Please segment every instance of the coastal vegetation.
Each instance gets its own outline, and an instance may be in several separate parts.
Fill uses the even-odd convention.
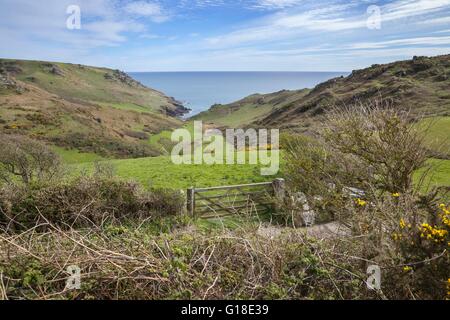
[[[395,106],[410,112],[411,116],[416,116],[420,115],[433,117],[450,115],[450,97],[448,93],[450,68],[450,55],[445,55],[434,57],[415,57],[410,60],[400,61],[382,65],[374,65],[368,68],[360,70],[354,70],[350,75],[329,80],[314,87],[316,88],[289,91],[285,90],[280,92],[262,95],[252,95],[240,101],[227,105],[216,105],[194,118],[214,123],[219,126],[228,125],[271,127],[290,129],[302,132],[314,132],[320,128],[320,124],[329,109],[335,106],[343,106],[369,102],[380,99],[391,100]]]
[[[97,154],[104,157],[131,158],[161,155],[160,148],[147,142],[151,135],[181,126],[181,121],[175,117],[188,112],[181,104],[159,92],[144,86],[121,71],[72,64],[0,59],[0,133],[24,135],[61,148]]]
[[[38,62],[2,61],[0,170],[0,299],[450,299],[450,162],[448,146],[449,104],[443,93],[450,83],[440,74],[449,67],[448,57],[422,58],[356,71],[346,78],[332,80],[311,90],[287,91],[261,96],[255,95],[233,104],[229,110],[219,105],[195,118],[207,120],[213,128],[257,125],[283,128],[280,150],[281,168],[278,176],[287,180],[283,197],[271,197],[272,210],[267,214],[239,212],[226,218],[201,219],[186,212],[186,192],[188,188],[263,182],[269,179],[260,175],[260,165],[174,165],[168,155],[172,147],[171,129],[183,126],[191,131],[192,123],[173,117],[182,110],[173,100],[134,81],[122,72],[83,66]],[[381,286],[372,291],[366,284],[368,267],[376,265],[381,269]],[[81,272],[81,288],[76,290],[68,288],[69,266],[78,266]],[[316,225],[307,227],[305,213],[316,215]],[[328,98],[335,95],[344,98],[344,105]],[[419,87],[423,89],[412,97],[408,94]],[[247,155],[256,150],[239,150]],[[104,92],[114,88],[115,96]]]

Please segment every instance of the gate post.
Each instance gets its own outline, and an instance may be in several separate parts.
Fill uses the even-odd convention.
[[[276,209],[277,211],[281,209],[281,205],[284,203],[284,199],[286,194],[286,186],[285,179],[279,178],[278,178],[274,180],[272,184],[273,185],[274,193],[277,202],[276,205]]]
[[[188,214],[194,217],[195,207],[195,189],[196,188],[192,187],[187,190],[187,210]]]

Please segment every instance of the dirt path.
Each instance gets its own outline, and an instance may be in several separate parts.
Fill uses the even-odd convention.
[[[349,236],[350,230],[346,227],[342,225],[337,222],[330,222],[332,223],[322,224],[307,228],[300,228],[295,231],[300,232],[312,237],[320,239]],[[281,236],[285,228],[278,227],[274,226],[261,226],[258,230],[258,234],[265,237],[273,239]]]

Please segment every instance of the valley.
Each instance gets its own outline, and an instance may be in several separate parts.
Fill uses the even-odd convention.
[[[374,260],[390,270],[383,293],[390,298],[441,298],[445,296],[448,261],[447,247],[450,176],[450,114],[448,93],[450,81],[435,70],[446,70],[450,56],[422,58],[356,71],[346,78],[332,79],[313,88],[253,95],[228,105],[218,105],[187,120],[180,119],[188,110],[172,98],[140,84],[120,71],[59,63],[1,60],[0,79],[0,132],[1,136],[0,176],[0,274],[8,281],[0,293],[0,297],[43,299],[380,299],[380,292],[366,290],[365,284],[366,268],[353,259]],[[280,158],[280,170],[276,176],[261,176],[261,164],[175,165],[170,156],[172,131],[183,127],[192,135],[195,121],[200,121],[208,128],[281,128],[280,150],[269,150]],[[83,269],[83,284],[78,291],[65,290],[63,266],[69,262]],[[216,208],[225,208],[227,215],[221,216],[191,190],[227,185],[225,193],[216,194],[217,187],[208,193]],[[238,194],[236,185],[256,184],[269,181],[267,191],[254,191],[265,211],[257,210],[258,200],[245,192]],[[400,110],[367,105],[379,97],[389,100]],[[246,146],[237,153],[248,159],[258,151]],[[274,179],[279,177],[286,188],[276,192]],[[202,216],[188,209],[193,202]],[[322,130],[325,123],[335,134]],[[411,274],[421,280],[411,283]],[[417,260],[430,262],[419,266]]]
[[[192,121],[199,120],[218,128],[273,127],[281,126],[283,132],[315,132],[319,127],[325,111],[334,104],[345,104],[357,101],[361,103],[377,97],[397,101],[399,106],[409,108],[412,115],[423,113],[426,117],[415,126],[427,128],[427,142],[431,150],[435,150],[436,163],[442,163],[431,181],[436,185],[447,185],[449,180],[447,175],[450,150],[450,98],[443,94],[449,87],[450,80],[444,78],[444,74],[450,74],[450,56],[423,58],[377,66],[354,72],[349,77],[330,80],[313,88],[294,91],[286,90],[265,95],[255,94],[228,105],[216,105],[184,122],[177,117],[188,111],[175,100],[157,91],[148,88],[119,71],[77,65],[30,61],[0,60],[0,71],[4,78],[0,96],[0,131],[9,134],[25,135],[47,142],[62,158],[64,163],[77,172],[93,169],[93,164],[100,161],[112,165],[120,178],[135,180],[150,187],[185,189],[190,186],[208,186],[258,182],[265,181],[258,173],[259,166],[194,165],[178,166],[171,163],[169,155],[174,144],[171,140],[171,131],[182,126],[192,131]],[[425,95],[419,98],[417,91]],[[120,160],[116,158],[138,158]]]

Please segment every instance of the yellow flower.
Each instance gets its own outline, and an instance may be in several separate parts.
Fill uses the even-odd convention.
[[[410,266],[405,266],[403,269],[404,272],[409,272],[413,270]]]
[[[400,228],[402,229],[406,228],[406,223],[403,218],[402,220],[401,218],[400,223]]]
[[[359,206],[363,207],[367,205],[367,202],[366,201],[359,198],[356,200],[356,204]]]
[[[433,227],[426,223],[422,224],[421,232],[421,236],[422,238],[426,238],[428,240],[433,240],[437,243],[445,241],[445,239],[448,235],[448,231],[443,229],[438,229],[437,227]]]
[[[445,206],[447,205],[441,204],[440,207],[442,211],[442,212],[439,216],[441,217],[442,221],[442,223],[448,227],[450,227],[450,210]]]
[[[403,239],[403,236],[402,235],[397,233],[393,233],[392,236],[392,237],[394,241],[398,241]]]
[[[391,195],[395,198],[396,198],[400,197],[400,193],[396,192],[398,193],[394,193]]]

